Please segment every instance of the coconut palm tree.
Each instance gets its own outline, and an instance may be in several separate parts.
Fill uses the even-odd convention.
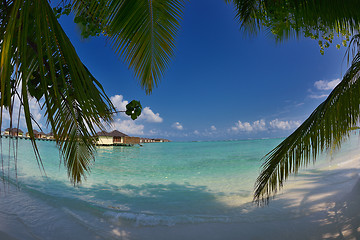
[[[348,61],[353,57],[350,67],[339,84],[330,94],[297,129],[274,149],[266,155],[262,170],[256,181],[254,199],[258,204],[267,204],[270,197],[282,187],[285,181],[291,173],[297,173],[299,169],[315,161],[320,153],[333,147],[339,148],[342,142],[348,139],[350,132],[360,120],[360,82],[359,78],[360,70],[360,38],[359,32],[360,14],[356,11],[360,6],[360,1],[323,0],[233,0],[232,3],[236,6],[238,19],[245,30],[251,33],[264,29],[272,33],[278,41],[284,40],[292,36],[304,36],[313,38],[318,40],[322,51],[332,43],[334,35],[346,36],[342,44],[346,45],[348,36],[353,36],[348,49]]]
[[[39,166],[43,170],[41,160],[34,137],[33,128],[34,123],[30,110],[29,104],[30,98],[36,99],[45,112],[45,116],[57,142],[64,163],[68,170],[68,175],[74,184],[81,182],[94,157],[95,143],[92,137],[96,132],[96,128],[104,129],[104,124],[110,123],[115,109],[99,82],[92,75],[80,59],[57,19],[59,15],[73,12],[76,21],[83,29],[82,33],[84,37],[103,34],[110,40],[114,49],[124,60],[147,93],[151,93],[152,89],[157,85],[173,53],[175,38],[178,29],[184,3],[180,0],[161,0],[153,1],[135,0],[59,1],[59,5],[53,10],[48,0],[5,0],[0,2],[0,48],[1,54],[0,67],[0,91],[1,95],[0,106],[0,129],[4,119],[3,116],[7,110],[10,115],[10,125],[19,120],[20,112],[14,113],[15,98],[21,102],[21,108],[24,112],[26,123]],[[132,118],[136,117],[139,113],[137,104],[132,104],[129,109]]]

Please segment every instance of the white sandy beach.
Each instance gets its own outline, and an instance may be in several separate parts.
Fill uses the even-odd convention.
[[[287,182],[285,189],[278,194],[275,199],[271,201],[269,206],[261,208],[254,207],[250,209],[243,222],[229,223],[211,223],[179,224],[172,226],[147,226],[111,225],[105,224],[101,219],[96,223],[91,224],[97,228],[90,227],[85,222],[91,220],[83,219],[79,220],[75,214],[69,214],[61,208],[62,199],[50,202],[43,201],[42,196],[32,197],[24,191],[18,191],[11,187],[7,192],[0,197],[0,239],[4,240],[23,239],[135,239],[143,240],[148,239],[249,239],[360,239],[360,155],[358,151],[349,153],[341,159],[337,159],[321,169],[309,172],[305,172]]]

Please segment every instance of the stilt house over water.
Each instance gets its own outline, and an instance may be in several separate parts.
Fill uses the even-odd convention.
[[[123,133],[116,130],[115,130],[111,132],[102,131],[97,133],[97,145],[104,145],[111,146],[109,145],[129,146],[141,143],[140,142],[140,138],[138,137],[131,137]]]
[[[6,130],[5,128],[4,135],[17,136],[23,136],[23,131],[21,129],[15,128],[7,128]]]
[[[51,132],[47,134],[47,139],[53,140],[54,138],[55,140],[54,135],[52,131]]]
[[[35,138],[39,139],[43,139],[47,138],[47,136],[44,132],[40,132],[36,130],[33,130],[34,136]],[[30,137],[30,135],[28,131],[26,134],[26,137]]]

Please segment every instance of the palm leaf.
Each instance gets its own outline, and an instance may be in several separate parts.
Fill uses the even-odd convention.
[[[116,53],[120,55],[132,70],[134,71],[135,77],[139,79],[141,86],[145,89],[147,93],[151,93],[154,87],[157,86],[167,67],[171,58],[174,54],[175,42],[175,38],[180,26],[179,24],[184,6],[184,0],[120,0],[104,1],[101,0],[97,1],[91,1],[91,3],[82,1],[74,1],[74,7],[77,17],[91,16],[92,21],[99,23],[97,27],[101,28],[109,39]]]
[[[269,198],[281,188],[288,177],[291,173],[297,173],[300,168],[308,165],[311,161],[315,162],[318,155],[325,150],[331,149],[335,146],[337,148],[341,147],[342,142],[348,139],[350,131],[355,127],[360,118],[360,78],[360,53],[356,54],[350,67],[339,84],[330,94],[327,99],[316,108],[309,118],[305,120],[303,124],[273,150],[265,156],[265,162],[262,167],[262,171],[256,181],[254,199],[257,203],[261,204],[268,203]],[[357,34],[356,38],[360,38]]]
[[[264,28],[276,35],[279,40],[285,39],[291,36],[298,36],[307,31],[323,32],[328,31],[339,33],[343,31],[348,31],[352,34],[359,30],[360,17],[357,10],[360,6],[360,2],[356,0],[342,1],[344,0],[334,0],[330,1],[326,0],[283,0],[277,1],[255,0],[226,0],[226,2],[231,3],[236,7],[236,16],[242,27],[247,31],[251,33],[255,33]]]
[[[34,138],[29,105],[29,95],[37,98],[38,102],[42,99],[48,123],[51,127],[61,152],[71,180],[74,184],[80,182],[88,170],[95,151],[95,143],[92,137],[95,133],[96,128],[103,129],[102,120],[107,124],[111,121],[114,108],[110,100],[103,91],[101,86],[82,63],[71,43],[58,22],[47,0],[33,1],[16,0],[9,2],[8,11],[2,21],[6,27],[1,44],[1,96],[11,96],[11,82],[12,76],[16,76],[15,82],[21,83],[22,89],[21,94],[27,126],[38,159],[41,163]],[[1,98],[1,109],[8,108],[9,99]]]

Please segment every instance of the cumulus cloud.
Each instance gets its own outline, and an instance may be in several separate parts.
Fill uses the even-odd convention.
[[[126,106],[129,102],[125,100],[124,99],[122,95],[113,95],[115,96],[111,96],[110,99],[114,106],[115,106],[116,110],[121,111],[126,110]]]
[[[38,129],[37,123],[41,128],[43,128],[45,124],[45,120],[43,117],[43,112],[41,109],[39,104],[35,98],[30,97],[29,100],[29,106],[30,112],[33,118],[32,125],[33,123],[33,128]],[[13,127],[17,127],[17,124],[19,115],[20,105],[20,101],[18,97],[15,97],[13,105]],[[20,128],[25,131],[27,130],[27,126],[25,118],[24,111],[23,107],[21,107],[19,124],[19,128]],[[9,126],[10,118],[9,112],[5,109],[3,111],[3,118],[4,126],[5,128]],[[37,124],[33,121],[36,120]],[[19,90],[17,91],[21,91],[21,89]]]
[[[155,113],[149,108],[151,107],[147,107],[143,108],[142,112],[138,119],[139,120],[143,120],[149,122],[155,123],[159,123],[163,122],[163,118],[161,118],[159,113]],[[126,110],[126,105],[129,103],[126,99],[125,101],[122,95],[115,95],[110,98],[117,111],[122,111]],[[123,116],[128,116],[124,113],[120,114]]]
[[[216,131],[216,127],[213,125],[209,128],[213,131]]]
[[[299,126],[302,123],[299,121],[291,121],[293,120],[288,121],[284,121],[277,119],[275,119],[266,123],[265,120],[261,119],[261,120],[254,121],[253,123],[245,122],[241,122],[240,120],[237,122],[235,124],[229,131],[238,132],[255,132],[271,130],[271,129],[276,130],[288,130],[293,129]]]
[[[300,121],[282,121],[278,119],[275,119],[269,122],[269,123],[272,129],[288,130],[293,129],[301,125]]]
[[[159,123],[163,122],[163,118],[161,118],[159,113],[154,113],[149,106],[142,108],[142,112],[138,119],[134,121],[129,119],[129,117],[124,113],[120,113],[114,116],[114,121],[111,127],[112,130],[115,129],[130,135],[143,135],[145,134],[144,130],[146,125],[140,123],[148,122],[153,123]],[[122,111],[126,110],[126,105],[130,102],[126,100],[122,95],[115,95],[110,98],[117,111]],[[158,133],[154,130],[150,130],[147,134],[153,135]]]
[[[266,130],[266,124],[264,120],[262,119],[263,120],[258,120],[253,123],[253,127],[255,130],[262,131]]]
[[[156,114],[149,108],[151,107],[145,107],[142,111],[141,115],[140,115],[139,119],[143,119],[148,122],[159,123],[163,122],[163,118],[161,118],[159,113],[156,113]]]
[[[131,135],[143,135],[144,133],[144,125],[140,124],[136,124],[135,121],[131,120],[127,120],[117,119],[112,123],[112,127],[108,130],[113,130],[115,129],[120,131],[126,134]]]
[[[253,131],[253,128],[249,122],[245,122],[243,123],[239,120],[236,124],[235,122],[235,126],[231,128],[235,131],[249,131],[247,132]]]
[[[195,131],[193,132],[195,135],[199,135],[201,133],[197,130],[193,130]]]
[[[247,132],[258,131],[262,131],[266,130],[266,124],[264,120],[262,119],[260,120],[254,121],[252,124],[248,122],[241,122],[240,120],[234,124],[236,125],[231,128],[234,131],[243,131]]]
[[[172,124],[172,127],[178,130],[183,130],[183,126],[180,124],[182,123],[176,122]]]
[[[338,77],[338,79],[335,79],[330,81],[320,80],[315,82],[314,85],[318,90],[331,90],[335,88],[340,82],[341,81]]]

